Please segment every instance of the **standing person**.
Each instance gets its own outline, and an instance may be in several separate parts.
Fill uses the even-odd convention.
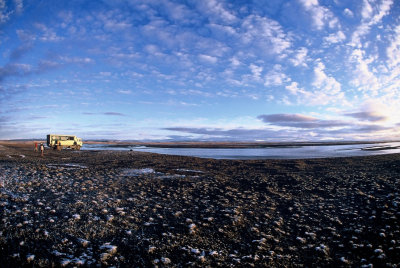
[[[35,146],[34,151],[37,152],[38,150],[38,144],[39,143],[35,142]]]
[[[44,146],[42,142],[40,145],[41,157],[45,156],[44,155]]]

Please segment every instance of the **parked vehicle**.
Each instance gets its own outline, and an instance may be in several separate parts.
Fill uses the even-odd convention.
[[[64,135],[52,134],[48,134],[47,137],[47,146],[54,149],[60,150],[64,148],[66,149],[67,148],[79,150],[83,145],[82,139],[77,137],[73,135]]]

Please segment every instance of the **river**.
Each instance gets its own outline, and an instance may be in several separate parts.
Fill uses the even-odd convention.
[[[141,146],[127,145],[97,144],[85,144],[82,149],[85,150],[129,150],[162,154],[188,156],[218,159],[298,159],[321,158],[340,157],[359,156],[378,155],[383,154],[400,153],[400,142],[386,142],[388,143],[364,144],[331,145],[303,146],[273,147],[253,148],[167,148],[169,147],[162,148]]]

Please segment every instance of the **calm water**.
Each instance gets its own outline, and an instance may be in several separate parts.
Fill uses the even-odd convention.
[[[218,149],[220,148],[160,148],[129,146],[115,146],[104,144],[87,144],[81,149],[88,150],[130,150],[163,154],[189,156],[218,159],[293,159],[316,158],[338,157],[357,156],[377,155],[381,154],[400,153],[400,142],[393,142],[389,143],[366,144],[344,145],[331,145],[309,146],[288,147],[280,148],[276,147],[262,148]]]

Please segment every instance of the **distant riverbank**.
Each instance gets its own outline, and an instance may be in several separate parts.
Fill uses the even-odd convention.
[[[127,150],[156,153],[161,154],[188,156],[204,158],[221,159],[299,159],[340,157],[363,156],[376,155],[396,153],[400,153],[400,142],[360,143],[362,142],[324,143],[277,143],[273,144],[259,143],[158,143],[140,144],[118,143],[88,143],[81,149],[86,150]]]
[[[129,146],[141,146],[159,148],[225,148],[223,149],[232,148],[278,148],[310,146],[323,146],[346,145],[355,145],[360,144],[364,145],[373,144],[383,144],[387,143],[400,142],[400,141],[325,141],[313,142],[309,141],[305,142],[234,142],[228,141],[224,142],[202,141],[191,141],[173,142],[175,141],[167,142],[151,142],[129,141],[120,141],[116,140],[112,141],[104,140],[89,140],[84,142],[87,144],[98,144],[111,145],[116,147]]]

